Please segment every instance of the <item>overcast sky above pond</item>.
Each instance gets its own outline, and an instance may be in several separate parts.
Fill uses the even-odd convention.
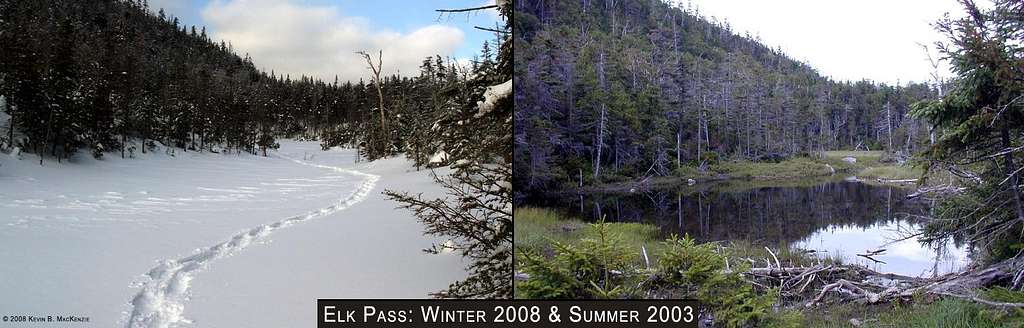
[[[792,0],[770,1],[748,0],[692,0],[693,5],[699,8],[701,14],[728,21],[734,31],[741,34],[750,31],[751,35],[759,35],[766,44],[773,47],[781,46],[786,53],[799,60],[809,63],[821,73],[839,80],[860,80],[865,78],[890,84],[929,80],[932,69],[919,43],[930,45],[944,38],[930,25],[949,11],[953,17],[962,16],[962,10],[955,0],[860,0],[856,1],[838,0]],[[672,0],[680,4],[685,7],[688,0]],[[984,5],[987,1],[983,0],[978,3]]]

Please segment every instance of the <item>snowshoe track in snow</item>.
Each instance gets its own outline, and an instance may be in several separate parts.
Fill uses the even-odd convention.
[[[176,323],[190,323],[183,315],[185,304],[190,296],[189,287],[196,274],[206,268],[211,262],[235,254],[253,243],[262,240],[277,230],[343,210],[363,200],[374,188],[380,176],[337,167],[308,163],[277,154],[277,157],[295,162],[302,165],[328,169],[338,172],[364,177],[358,188],[350,194],[329,206],[267,224],[261,225],[235,235],[216,245],[198,250],[195,254],[179,259],[165,260],[145,274],[140,290],[129,303],[131,308],[126,324],[127,328],[138,328],[169,327]]]

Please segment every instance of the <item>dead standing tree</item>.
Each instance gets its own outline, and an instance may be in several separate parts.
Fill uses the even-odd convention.
[[[369,54],[363,51],[356,52],[364,57],[374,75],[374,80],[373,80],[377,90],[379,99],[379,107],[381,118],[381,132],[382,142],[388,140],[387,136],[389,135],[386,124],[384,101],[382,89],[382,82],[380,76],[382,65],[382,50],[379,50],[377,65],[374,65],[372,58]]]

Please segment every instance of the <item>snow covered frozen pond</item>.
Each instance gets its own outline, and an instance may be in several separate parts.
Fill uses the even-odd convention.
[[[466,276],[457,254],[427,255],[420,250],[442,241],[421,235],[422,227],[411,214],[380,194],[386,189],[422,192],[428,197],[443,195],[426,170],[417,172],[402,158],[355,163],[353,150],[320,151],[318,142],[282,142],[281,150],[268,156],[181,152],[172,157],[160,151],[124,160],[110,152],[100,162],[81,152],[72,163],[46,162],[42,168],[33,154],[20,161],[5,155],[0,160],[0,308],[12,315],[85,315],[91,321],[81,326],[196,327],[274,327],[315,325],[311,312],[317,298],[420,298]]]

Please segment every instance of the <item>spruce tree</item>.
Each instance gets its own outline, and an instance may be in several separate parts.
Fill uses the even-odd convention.
[[[467,268],[470,277],[450,284],[449,289],[433,294],[437,297],[452,298],[513,298],[512,279],[512,121],[513,107],[511,94],[512,74],[512,44],[508,35],[510,27],[507,23],[504,30],[506,35],[500,48],[496,68],[488,73],[476,72],[476,78],[466,82],[464,109],[473,108],[475,113],[458,122],[438,121],[443,129],[468,131],[463,126],[469,126],[477,132],[457,134],[463,140],[448,140],[444,142],[464,145],[454,158],[453,173],[446,177],[434,176],[436,182],[443,186],[450,197],[433,199],[390,190],[385,193],[404,208],[412,210],[426,227],[427,234],[452,238],[454,242],[428,250],[435,253],[443,249],[455,250],[471,261]],[[503,1],[499,9],[504,17],[511,18],[512,1]]]

